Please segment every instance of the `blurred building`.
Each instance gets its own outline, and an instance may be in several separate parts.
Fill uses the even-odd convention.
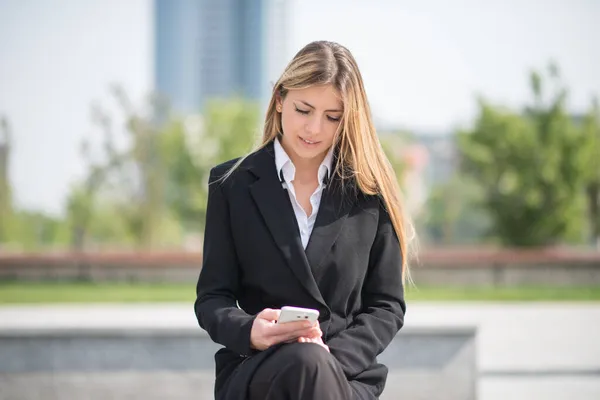
[[[182,112],[195,112],[201,110],[208,98],[225,97],[239,95],[265,103],[270,94],[272,84],[283,69],[286,57],[288,3],[282,0],[154,0],[154,44],[155,90],[169,98],[173,107]]]

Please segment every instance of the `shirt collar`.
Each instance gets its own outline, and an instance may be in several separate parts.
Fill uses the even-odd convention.
[[[275,161],[277,173],[280,179],[290,182],[294,180],[295,174],[295,167],[279,140],[277,137],[274,141]],[[333,145],[329,150],[320,165],[318,171],[318,178],[320,183],[326,182],[331,175],[333,156]]]

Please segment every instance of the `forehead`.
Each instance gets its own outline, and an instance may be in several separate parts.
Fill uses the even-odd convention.
[[[340,94],[332,85],[328,84],[329,85],[323,85],[313,86],[302,89],[290,89],[288,93],[288,97],[293,100],[303,101],[308,103],[317,109],[337,109],[341,110],[343,107],[343,103]]]

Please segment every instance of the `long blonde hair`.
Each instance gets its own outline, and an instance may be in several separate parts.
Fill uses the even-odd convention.
[[[278,95],[283,99],[290,89],[301,89],[316,85],[332,84],[341,96],[344,106],[342,119],[334,142],[338,155],[335,170],[340,176],[343,182],[353,177],[360,191],[367,195],[378,195],[382,197],[399,240],[402,253],[402,271],[403,281],[410,280],[408,261],[412,254],[409,248],[409,242],[414,231],[410,218],[404,213],[397,177],[380,143],[373,123],[370,109],[359,68],[354,58],[348,49],[334,42],[324,41],[315,41],[307,45],[296,54],[274,86],[272,96],[267,109],[263,133],[261,142],[253,152],[264,147],[275,139],[282,131],[281,117],[276,109]],[[244,159],[240,159],[223,178],[226,179]]]

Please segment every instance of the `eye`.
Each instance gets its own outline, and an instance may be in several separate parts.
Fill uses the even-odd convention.
[[[310,112],[308,110],[304,110],[300,109],[295,105],[294,104],[295,110],[296,111],[301,114],[306,115]]]
[[[332,122],[339,122],[341,118],[339,117],[337,117],[327,116],[327,119]]]

